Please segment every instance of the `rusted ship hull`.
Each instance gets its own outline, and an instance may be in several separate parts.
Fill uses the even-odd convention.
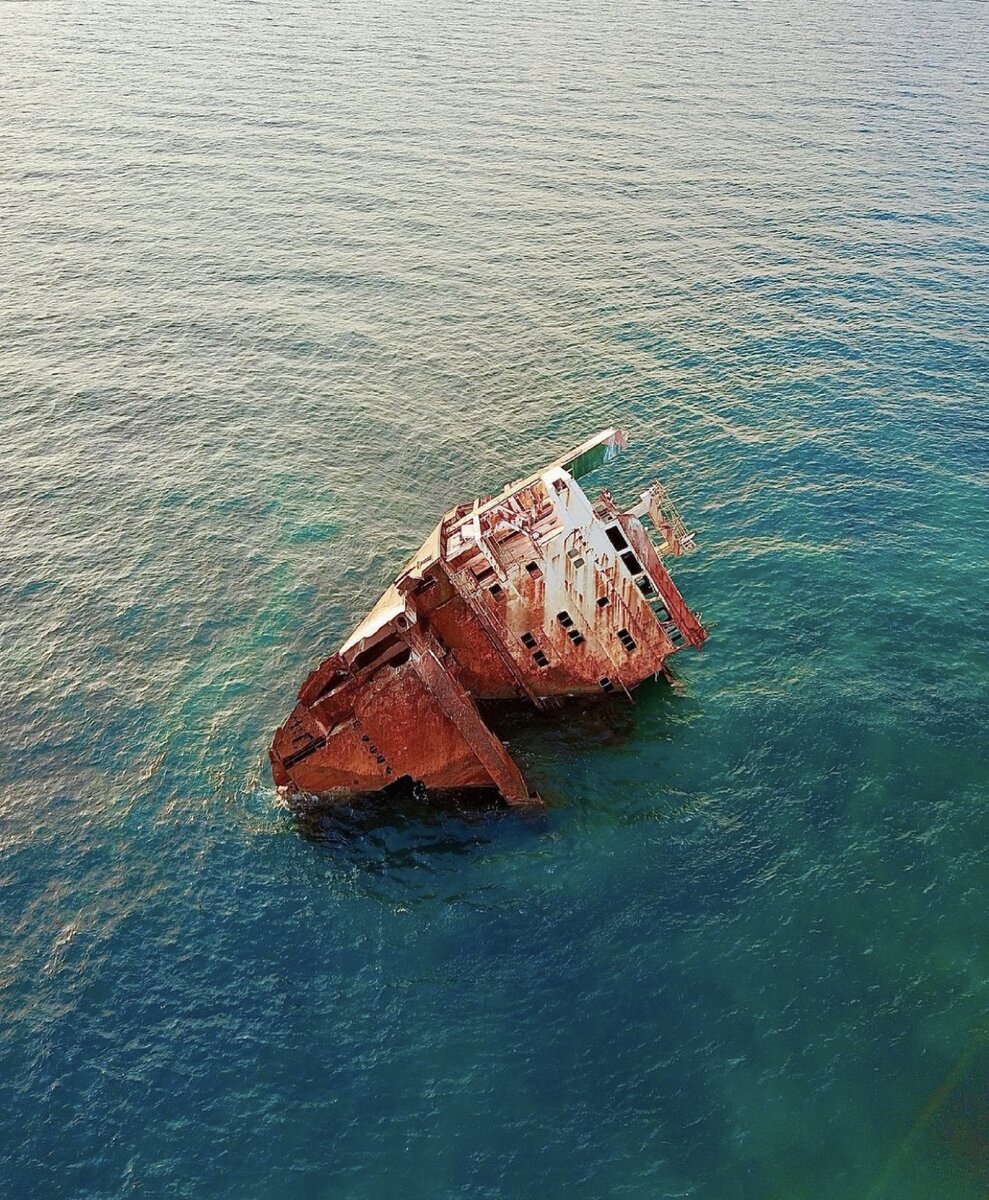
[[[622,431],[607,430],[541,471],[506,488],[499,496],[464,504],[446,515],[354,633],[303,683],[292,715],[276,733],[270,755],[275,783],[283,790],[337,796],[379,790],[406,776],[430,789],[495,787],[510,805],[535,799],[507,749],[483,720],[475,701],[523,699],[540,708],[562,696],[631,690],[663,670],[666,660],[684,646],[702,647],[707,633],[674,584],[662,560],[692,547],[692,540],[662,487],[656,483],[631,510],[620,511],[606,490],[592,503],[576,481],[626,447]],[[642,520],[649,516],[660,542],[654,543]]]

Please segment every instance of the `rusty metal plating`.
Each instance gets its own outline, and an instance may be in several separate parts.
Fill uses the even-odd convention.
[[[291,716],[276,733],[270,754],[275,783],[284,790],[329,795],[375,791],[407,776],[431,789],[495,787],[510,805],[535,800],[512,757],[478,712],[476,700],[523,699],[541,707],[561,696],[632,691],[640,682],[664,670],[666,659],[687,645],[700,649],[708,634],[675,586],[661,559],[693,549],[693,538],[662,485],[653,484],[630,511],[620,511],[607,490],[591,502],[576,480],[627,447],[624,433],[609,428],[539,472],[507,487],[499,496],[461,506],[447,514],[352,635],[306,679]],[[651,539],[641,519],[648,516],[658,534],[658,547]]]

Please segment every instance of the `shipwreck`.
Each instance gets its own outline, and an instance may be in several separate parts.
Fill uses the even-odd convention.
[[[380,790],[404,778],[430,789],[495,788],[511,806],[537,801],[510,753],[482,716],[477,701],[524,700],[541,709],[572,696],[609,693],[626,694],[648,678],[667,673],[666,660],[688,645],[700,650],[708,632],[679,592],[662,560],[693,549],[693,539],[663,486],[654,482],[631,508],[621,511],[607,490],[590,500],[577,481],[627,447],[623,431],[609,429],[494,497],[479,499],[448,512],[366,617],[340,647],[307,677],[288,721],[276,732],[270,754],[274,781],[282,791],[341,797]]]

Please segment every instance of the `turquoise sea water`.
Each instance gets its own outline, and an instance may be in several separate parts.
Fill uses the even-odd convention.
[[[4,1197],[383,1198],[691,1197],[700,1200],[973,1200],[989,1192],[989,866],[986,849],[989,232],[989,14],[978,4],[320,4],[5,4],[0,11],[0,714],[0,1192]],[[677,659],[681,688],[642,688],[636,704],[505,718],[506,737],[549,806],[545,813],[371,807],[300,823],[277,803],[264,754],[304,675],[354,624],[446,507],[502,484],[613,421],[628,427],[634,450],[602,478],[623,499],[659,475],[700,532],[700,553],[674,565],[682,591],[715,627],[704,653]]]

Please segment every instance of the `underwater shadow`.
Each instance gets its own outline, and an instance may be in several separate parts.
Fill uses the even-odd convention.
[[[532,846],[551,830],[550,812],[541,805],[509,807],[494,789],[429,792],[406,776],[379,792],[351,796],[344,802],[311,796],[295,796],[288,802],[296,832],[337,872],[343,872],[357,889],[381,899],[404,902],[431,899],[465,899],[480,903],[477,880],[464,873],[465,865]]]
[[[520,701],[480,704],[486,722],[506,744],[533,785],[539,790],[544,777],[559,779],[569,761],[591,757],[598,750],[610,753],[632,747],[648,726],[672,727],[685,699],[684,688],[679,682],[661,678],[644,681],[632,694],[632,699],[622,695],[566,697],[542,710]],[[553,807],[566,807],[567,797],[556,782],[552,789]]]

